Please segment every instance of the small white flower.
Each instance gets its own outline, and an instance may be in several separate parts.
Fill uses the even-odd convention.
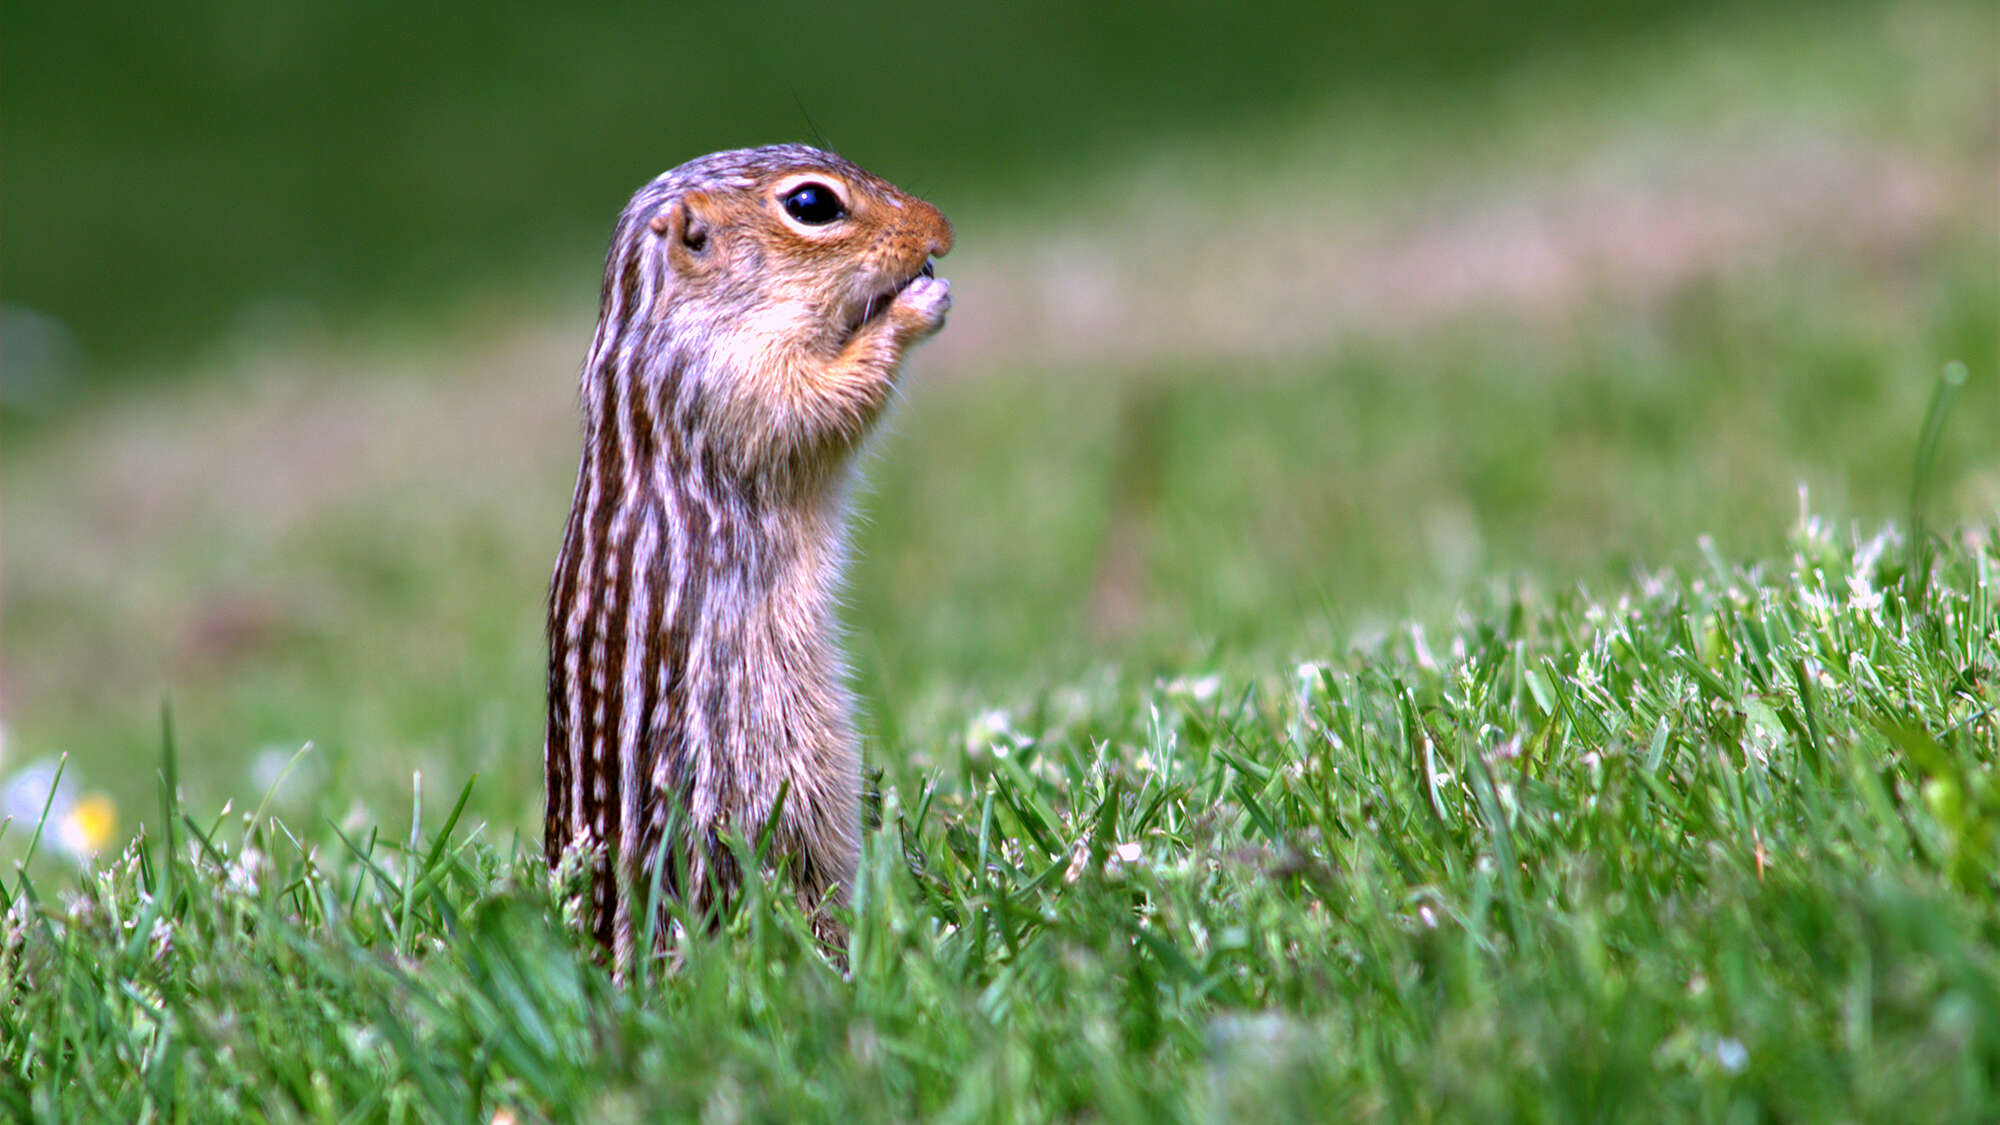
[[[1162,685],[1162,692],[1170,697],[1183,698],[1199,704],[1204,704],[1213,700],[1219,693],[1221,685],[1221,678],[1218,674],[1194,678],[1177,678]]]
[[[1575,680],[1578,686],[1587,692],[1595,690],[1601,683],[1596,669],[1590,663],[1580,661]]]
[[[1006,711],[998,709],[990,709],[975,717],[965,730],[964,743],[968,755],[976,758],[990,754],[997,758],[1006,758],[1011,751],[1015,735]]]
[[[1436,671],[1437,664],[1427,645],[1423,628],[1420,624],[1413,624],[1409,627],[1414,656],[1419,666],[1426,671]]]
[[[1893,540],[1901,540],[1892,529],[1886,529],[1857,547],[1853,562],[1853,570],[1862,573],[1874,572],[1883,553]]]
[[[1073,847],[1071,858],[1063,876],[1065,884],[1074,884],[1080,879],[1087,866],[1089,848],[1088,839],[1079,838]]]
[[[263,872],[268,866],[268,861],[262,852],[254,848],[245,848],[235,861],[229,865],[226,876],[227,886],[232,890],[246,895],[255,894],[258,889]]]
[[[1872,617],[1879,616],[1879,610],[1883,603],[1883,595],[1873,587],[1864,571],[1858,569],[1848,575],[1847,580],[1851,607]]]

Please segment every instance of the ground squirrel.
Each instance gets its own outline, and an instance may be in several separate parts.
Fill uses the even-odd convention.
[[[833,610],[844,559],[851,456],[890,400],[905,349],[941,328],[952,299],[931,261],[951,249],[953,229],[938,209],[834,154],[796,144],[714,153],[667,172],[637,192],[620,216],[606,261],[598,327],[581,374],[584,446],[574,497],[550,589],[545,851],[552,868],[579,862],[589,869],[588,925],[622,966],[645,929],[656,854],[671,859],[658,875],[663,891],[701,909],[730,894],[740,875],[721,835],[770,833],[772,858],[786,870],[823,939],[838,943],[841,931],[824,912],[854,874],[858,848],[859,759]]]

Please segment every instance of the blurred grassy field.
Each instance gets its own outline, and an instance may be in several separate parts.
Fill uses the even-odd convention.
[[[1870,526],[1904,513],[1922,404],[1946,361],[1964,361],[1972,375],[1940,454],[1940,518],[1989,517],[2000,505],[1995,353],[1993,12],[1979,5],[1903,4],[1800,10],[1735,5],[1672,20],[1640,5],[1619,28],[1516,29],[1538,46],[1449,71],[1295,89],[1281,74],[1171,136],[1137,131],[1105,155],[1047,166],[1014,117],[973,130],[988,155],[889,143],[907,122],[857,128],[886,174],[931,192],[960,222],[953,325],[912,364],[904,402],[868,459],[849,621],[875,761],[896,769],[985,710],[1113,666],[1178,675],[1331,652],[1500,589],[1603,583],[1695,557],[1701,535],[1740,557],[1776,550],[1808,490],[1815,510]],[[424,311],[262,316],[184,361],[152,362],[6,434],[4,771],[66,750],[76,782],[132,812],[150,800],[160,698],[175,698],[191,801],[252,800],[300,743],[317,747],[279,801],[337,816],[400,808],[416,769],[440,792],[479,772],[473,813],[531,833],[539,810],[540,605],[575,466],[574,370],[589,331],[597,261],[560,237],[560,264],[529,283],[491,283]],[[648,138],[592,189],[608,224],[617,192],[685,152]],[[10,252],[46,257],[31,231]]]
[[[1710,11],[1755,24],[1765,13],[1816,20],[1878,9],[1834,0],[1510,4],[1435,0],[1362,8],[1299,3],[1223,7],[1187,0],[1132,11],[1116,5],[947,6],[888,0],[838,14],[799,0],[676,11],[628,0],[563,11],[525,4],[304,4],[254,11],[226,0],[142,0],[117,6],[21,4],[8,8],[9,64],[0,75],[10,223],[0,262],[8,299],[47,312],[69,327],[98,375],[125,375],[164,348],[184,353],[275,308],[309,307],[344,330],[387,303],[428,319],[468,287],[509,282],[593,252],[626,193],[669,160],[714,149],[821,134],[837,148],[963,205],[1003,203],[1057,179],[1113,178],[1134,152],[1315,109],[1328,97],[1364,95],[1414,105],[1484,97],[1524,62],[1648,39]]]

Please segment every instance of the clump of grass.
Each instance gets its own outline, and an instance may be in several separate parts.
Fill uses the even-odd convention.
[[[1980,528],[1918,552],[1893,533],[1847,542],[1807,520],[1782,561],[1649,575],[1621,593],[1516,591],[1434,638],[1406,629],[1371,647],[1289,667],[1143,683],[1106,676],[966,719],[962,735],[926,741],[929,770],[893,769],[854,892],[849,972],[825,961],[789,898],[752,881],[740,909],[619,984],[562,915],[532,844],[486,840],[454,810],[434,825],[419,803],[400,837],[184,809],[163,769],[164,817],[122,854],[56,895],[23,874],[0,885],[0,1108],[17,1120],[635,1120],[643,1118],[1162,1119],[1990,1119],[2000,1105],[2000,784],[1994,781],[2000,696],[2000,558]]]

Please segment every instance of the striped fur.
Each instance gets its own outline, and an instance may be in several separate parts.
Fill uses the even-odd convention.
[[[549,598],[546,855],[552,867],[582,862],[589,871],[588,926],[622,966],[633,953],[657,854],[671,860],[657,875],[665,891],[701,911],[728,897],[739,877],[722,835],[759,836],[784,793],[771,852],[830,941],[840,933],[824,912],[852,875],[858,846],[859,761],[832,610],[843,559],[850,456],[888,402],[904,350],[941,326],[950,291],[926,266],[951,246],[951,229],[937,210],[834,155],[795,145],[713,154],[674,169],[641,189],[621,214],[607,259],[599,324],[581,375],[584,451]],[[805,227],[785,216],[778,193],[804,176],[836,186],[852,214],[827,228]]]

